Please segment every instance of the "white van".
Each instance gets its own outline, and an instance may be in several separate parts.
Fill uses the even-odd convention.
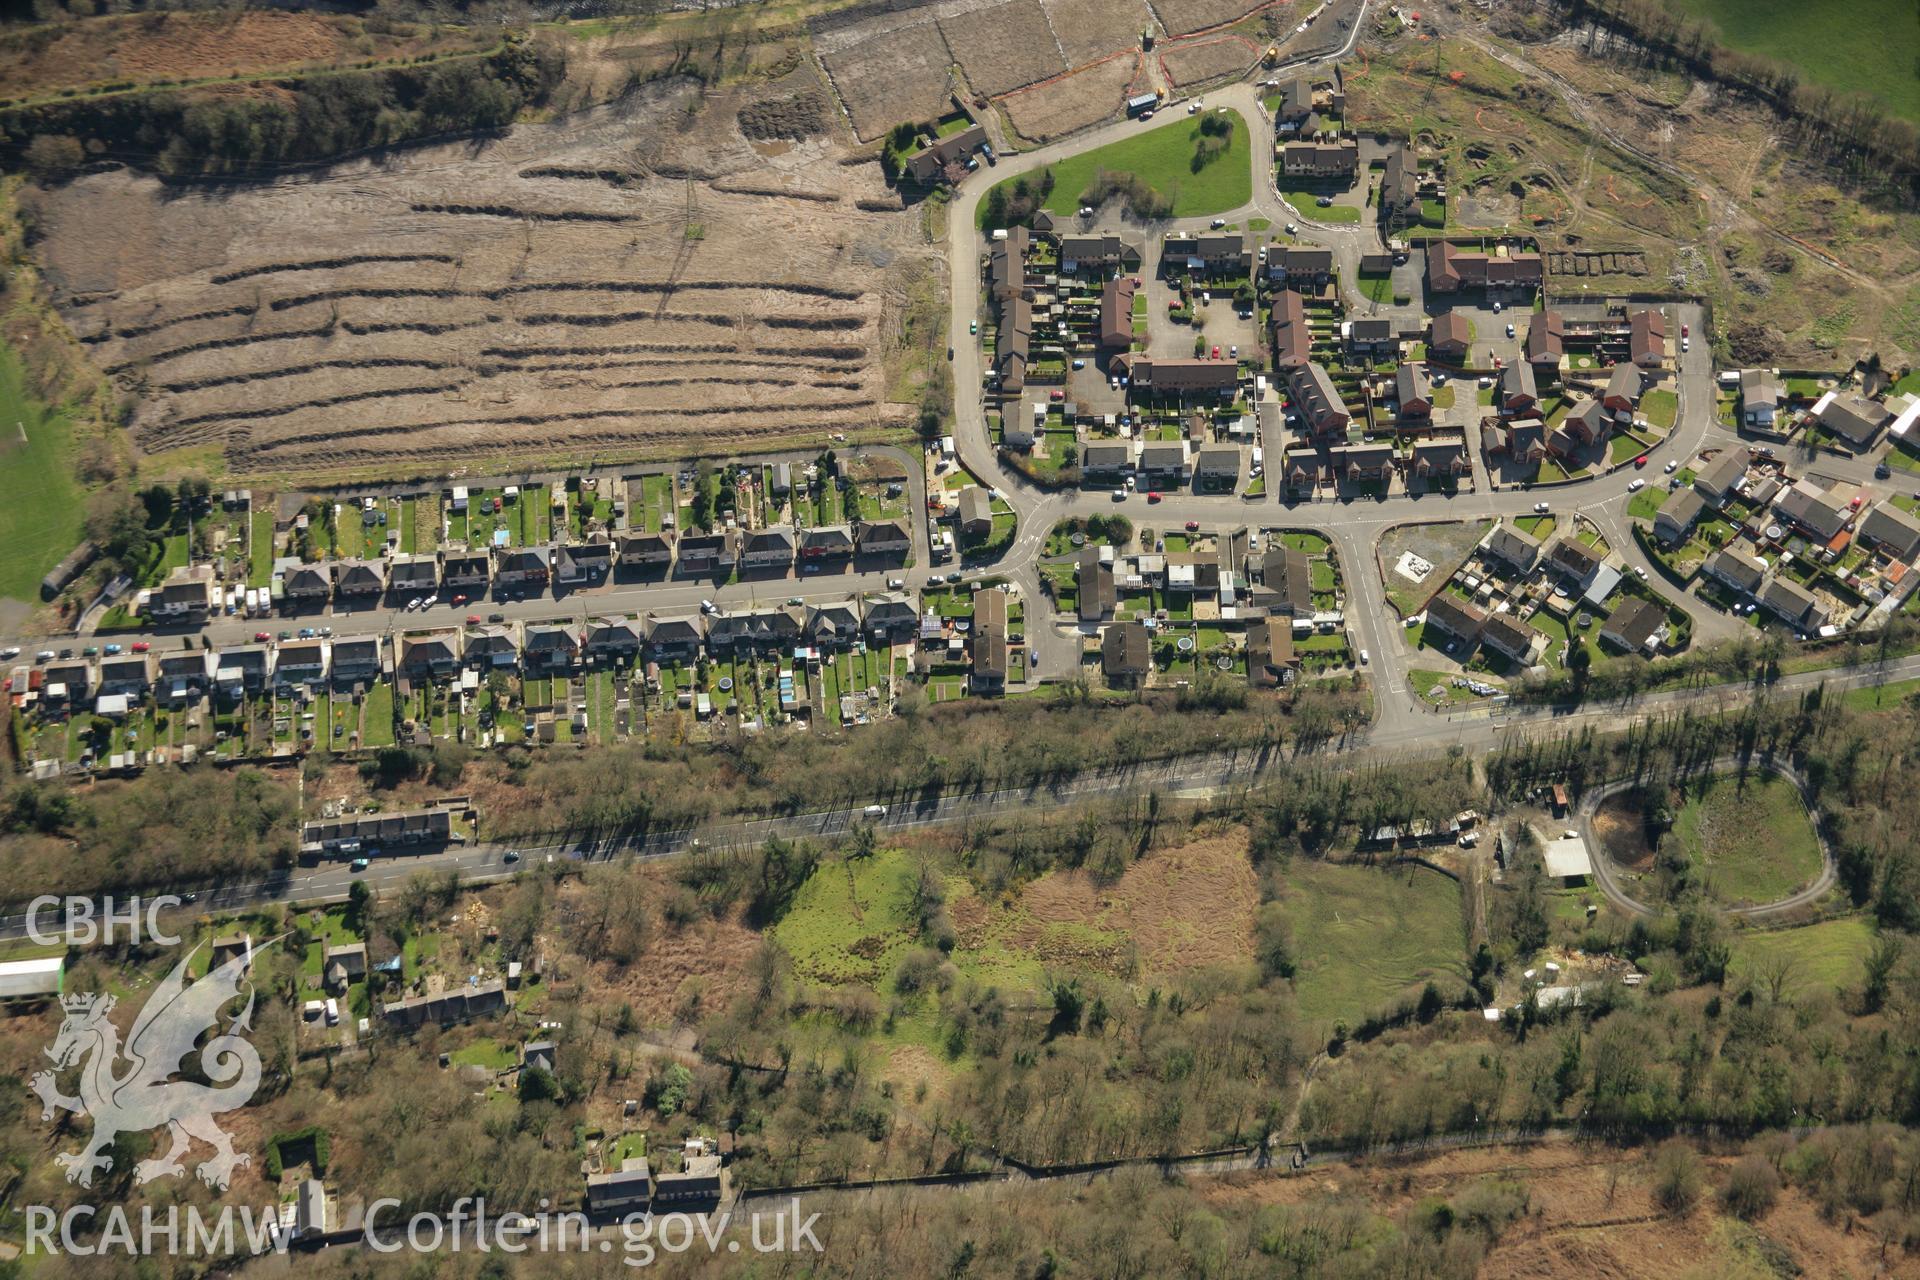
[[[328,1026],[337,1025],[339,1020],[339,1010],[337,998],[330,997],[326,1000],[325,1009],[325,1021]]]

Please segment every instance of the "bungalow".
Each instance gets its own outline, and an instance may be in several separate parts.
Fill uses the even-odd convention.
[[[1107,625],[1101,636],[1102,670],[1109,684],[1115,687],[1135,687],[1150,674],[1150,633],[1142,622],[1123,622]]]
[[[1487,616],[1481,628],[1479,638],[1482,645],[1521,667],[1532,667],[1548,643],[1546,637],[1526,623],[1508,613],[1495,612]]]
[[[1750,595],[1759,590],[1766,571],[1766,565],[1755,557],[1737,548],[1729,547],[1720,550],[1706,560],[1701,569],[1704,574],[1717,580],[1734,591]]]
[[[618,1170],[588,1174],[587,1179],[587,1196],[588,1212],[596,1217],[615,1218],[646,1210],[651,1203],[653,1186],[650,1167],[646,1157],[626,1157]]]
[[[1268,249],[1266,267],[1269,280],[1277,284],[1282,282],[1291,290],[1325,285],[1331,280],[1334,270],[1332,249],[1292,245],[1271,245]]]
[[[1893,414],[1882,404],[1857,393],[1849,391],[1824,393],[1813,408],[1812,415],[1822,426],[1854,449],[1864,449],[1870,446],[1893,419]]]
[[[1316,361],[1292,370],[1290,387],[1303,421],[1311,435],[1317,440],[1344,436],[1351,421],[1351,416],[1336,385],[1325,367]]]
[[[1823,543],[1832,539],[1845,527],[1854,509],[1834,491],[1824,490],[1804,478],[1783,492],[1776,501],[1773,509],[1790,522],[1814,536]]]
[[[1723,448],[1713,459],[1705,464],[1695,473],[1694,487],[1704,498],[1718,506],[1723,506],[1737,495],[1739,487],[1745,476],[1750,459],[1749,451],[1743,446],[1734,445]]]
[[[636,619],[625,617],[610,617],[592,620],[586,632],[585,654],[588,660],[630,661],[637,657],[644,640],[640,624]]]
[[[491,570],[491,560],[488,551],[482,550],[471,552],[449,552],[444,555],[441,566],[441,580],[448,588],[480,588],[483,592],[489,581]]]
[[[1785,399],[1782,387],[1769,370],[1754,368],[1741,370],[1739,374],[1740,414],[1742,423],[1749,427],[1772,427],[1779,407]]]
[[[1193,478],[1195,489],[1205,492],[1231,492],[1238,487],[1242,460],[1242,450],[1234,444],[1201,447],[1195,454]]]
[[[904,558],[910,554],[912,542],[910,529],[906,522],[899,520],[879,520],[860,523],[855,530],[855,542],[858,553],[862,556]]]
[[[1399,417],[1404,420],[1425,420],[1430,418],[1433,410],[1431,384],[1424,365],[1416,363],[1402,363],[1395,373],[1395,388]]]
[[[336,976],[336,968],[342,989],[347,983],[365,979],[368,973],[367,945],[362,942],[326,946],[323,953],[323,970],[330,979]]]
[[[1301,664],[1294,651],[1293,621],[1285,617],[1271,616],[1253,621],[1246,632],[1245,657],[1249,684],[1257,688],[1273,688],[1288,683]]]
[[[494,670],[509,671],[519,668],[519,646],[512,628],[505,625],[487,625],[469,628],[464,638],[462,656],[464,664],[470,667],[489,671]]]
[[[627,530],[616,534],[614,546],[618,564],[623,567],[647,571],[664,572],[671,568],[673,557],[673,540],[667,533]]]
[[[343,560],[334,564],[334,591],[336,598],[343,597],[364,599],[379,596],[386,588],[386,566],[379,560]]]
[[[1282,171],[1288,178],[1352,179],[1359,173],[1358,142],[1350,137],[1329,141],[1293,141],[1280,144]]]
[[[1386,318],[1370,318],[1353,319],[1345,324],[1348,351],[1354,356],[1374,358],[1397,354],[1398,344],[1392,321]]]
[[[1450,310],[1434,317],[1432,321],[1429,342],[1430,354],[1454,364],[1464,363],[1469,353],[1472,339],[1471,322],[1462,314]]]
[[[1472,465],[1464,439],[1422,440],[1412,446],[1408,474],[1434,482],[1453,480],[1472,474]]]
[[[1313,611],[1311,597],[1311,568],[1307,556],[1300,549],[1276,541],[1265,553],[1259,564],[1261,583],[1273,597],[1269,607],[1274,613],[1299,618],[1309,617]]]
[[[157,622],[204,622],[214,608],[220,590],[210,563],[175,567],[160,588],[150,594],[146,610],[148,616]]]
[[[1503,244],[1492,253],[1465,250],[1445,241],[1431,241],[1427,247],[1428,285],[1434,292],[1449,293],[1467,289],[1538,288],[1544,283],[1544,263],[1539,253],[1514,250]]]
[[[1382,443],[1339,445],[1329,449],[1329,462],[1332,475],[1336,482],[1349,484],[1390,483],[1395,472],[1395,458],[1392,444]]]
[[[546,548],[511,548],[500,552],[495,577],[500,588],[524,589],[544,587],[550,577],[551,569]]]
[[[705,638],[705,620],[701,614],[691,612],[676,614],[648,613],[645,618],[645,632],[648,655],[656,661],[690,661],[700,650]]]
[[[676,573],[683,576],[724,576],[733,570],[738,560],[740,534],[730,529],[715,533],[682,535],[676,542]]]
[[[1637,597],[1628,597],[1602,623],[1599,634],[1601,640],[1628,653],[1652,653],[1666,636],[1666,612],[1652,601]]]
[[[1140,476],[1148,483],[1176,487],[1186,484],[1188,473],[1188,458],[1186,446],[1183,442],[1171,441],[1146,444],[1140,450],[1137,465]]]
[[[660,1173],[655,1178],[653,1201],[654,1205],[716,1205],[728,1199],[729,1176],[718,1154],[690,1154],[683,1157],[683,1170],[678,1173]]]
[[[1163,274],[1173,274],[1180,270],[1207,276],[1247,276],[1251,269],[1254,255],[1246,234],[1239,231],[1217,231],[1194,234],[1175,234],[1164,237],[1161,267]]]
[[[380,675],[383,665],[381,642],[378,638],[364,637],[334,640],[331,648],[332,680],[335,687],[344,689],[369,683]]]
[[[1477,641],[1487,615],[1469,603],[1443,590],[1429,600],[1426,610],[1426,626],[1428,630],[1437,630],[1444,635],[1471,648]]]
[[[1529,574],[1540,557],[1542,543],[1531,534],[1513,524],[1501,523],[1493,529],[1482,544],[1482,550],[1488,556],[1501,562],[1517,573]]]
[[[288,567],[283,576],[283,595],[288,606],[294,608],[316,608],[324,605],[332,590],[331,576],[323,565],[301,565]]]
[[[1621,362],[1612,367],[1606,387],[1600,401],[1606,409],[1614,413],[1631,413],[1639,404],[1644,388],[1644,375],[1639,367],[1631,363]]]
[[[811,644],[824,649],[836,649],[849,647],[859,639],[861,631],[861,616],[858,601],[851,598],[808,607],[804,623],[804,633]]]
[[[1559,378],[1565,355],[1565,322],[1561,313],[1553,310],[1534,311],[1529,323],[1524,352],[1526,361],[1533,369],[1537,382],[1551,383]]]
[[[412,679],[448,679],[458,669],[460,654],[458,633],[450,629],[441,631],[405,635],[400,639],[398,664],[401,671]]]
[[[1911,563],[1920,551],[1920,518],[1885,501],[1875,505],[1860,522],[1858,531],[1861,538],[1879,547],[1895,559]]]
[[[931,143],[906,160],[906,172],[916,183],[929,184],[941,177],[951,165],[963,163],[970,153],[989,142],[984,126],[972,122],[966,128]]]
[[[1124,440],[1116,442],[1095,442],[1087,444],[1081,451],[1080,459],[1083,478],[1092,483],[1106,483],[1120,480],[1133,469],[1132,445]]]
[[[912,600],[903,593],[886,593],[867,596],[864,610],[864,626],[870,638],[876,643],[888,644],[910,638],[919,621],[918,613]]]
[[[1689,488],[1674,493],[1663,503],[1653,522],[1653,529],[1656,536],[1669,545],[1680,543],[1687,539],[1704,512],[1706,505],[1704,500],[1696,490]]]
[[[796,549],[795,530],[789,526],[774,526],[746,533],[741,547],[739,562],[742,570],[787,569],[794,564]]]
[[[1511,364],[1504,371],[1501,378],[1500,399],[1502,412],[1511,415],[1529,415],[1536,410],[1539,400],[1533,366],[1523,361]]]
[[[974,612],[971,645],[971,686],[978,692],[994,692],[1004,689],[1008,673],[1008,605],[1006,592],[998,587],[976,591],[973,596]]]
[[[1078,557],[1076,573],[1077,589],[1077,616],[1080,623],[1093,623],[1109,619],[1117,607],[1117,595],[1111,551],[1090,542],[1083,546]]]
[[[1134,336],[1133,319],[1135,290],[1132,276],[1118,275],[1106,282],[1101,291],[1099,323],[1099,342],[1104,347],[1117,350],[1129,350]]]
[[[579,639],[568,625],[555,623],[528,624],[525,629],[524,660],[529,670],[538,673],[558,672],[572,670],[579,653]]]
[[[1814,595],[1792,579],[1776,574],[1758,594],[1758,602],[1770,613],[1789,625],[1806,632],[1815,630],[1826,623],[1827,619],[1825,612]]]
[[[394,556],[389,563],[388,589],[395,594],[431,593],[439,589],[440,565],[436,555]]]
[[[990,536],[992,528],[992,505],[990,495],[985,488],[975,485],[961,489],[957,503],[957,528],[964,537],[975,539],[983,539]]]
[[[1289,370],[1305,365],[1311,360],[1313,336],[1308,323],[1302,295],[1293,289],[1286,289],[1275,298],[1272,310],[1271,351],[1274,368],[1281,370]]]
[[[1633,364],[1642,368],[1658,368],[1665,362],[1667,351],[1666,319],[1659,309],[1647,308],[1633,313],[1628,317],[1630,358]]]

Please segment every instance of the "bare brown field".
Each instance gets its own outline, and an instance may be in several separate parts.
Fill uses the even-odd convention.
[[[905,407],[887,404],[880,354],[892,277],[919,259],[914,219],[861,205],[886,195],[875,164],[851,165],[837,141],[806,137],[763,157],[737,128],[745,91],[715,93],[690,125],[677,87],[661,84],[621,104],[485,142],[421,149],[384,162],[344,165],[325,175],[255,187],[171,189],[125,172],[94,174],[35,198],[44,236],[37,247],[69,324],[97,362],[138,398],[133,437],[146,453],[218,445],[238,474],[274,475],[446,461],[484,450],[498,458],[741,450],[904,421]]]
[[[0,82],[7,96],[23,99],[126,81],[181,80],[287,72],[369,60],[387,60],[485,47],[492,41],[469,28],[402,25],[394,32],[372,32],[359,18],[309,13],[266,11],[189,13],[164,11],[66,22],[0,34]]]
[[[1876,1233],[1824,1218],[1803,1191],[1787,1187],[1772,1210],[1751,1225],[1723,1215],[1710,1195],[1685,1215],[1662,1213],[1652,1198],[1648,1151],[1564,1143],[1455,1152],[1428,1159],[1394,1159],[1351,1164],[1292,1178],[1237,1177],[1197,1184],[1202,1197],[1219,1212],[1245,1211],[1260,1205],[1303,1203],[1333,1193],[1361,1196],[1383,1215],[1403,1213],[1425,1199],[1446,1199],[1487,1178],[1513,1179],[1525,1188],[1529,1211],[1504,1232],[1476,1274],[1489,1280],[1541,1280],[1574,1275],[1602,1280],[1661,1280],[1676,1276],[1912,1276],[1920,1273],[1920,1261],[1880,1249]],[[1709,1185],[1724,1184],[1733,1157],[1708,1157]],[[1797,1270],[1767,1266],[1768,1256]]]
[[[1179,35],[1232,22],[1264,6],[1260,0],[1152,0],[1152,6],[1170,35]]]
[[[1181,88],[1209,81],[1223,76],[1240,74],[1254,64],[1260,53],[1260,46],[1243,37],[1227,34],[1168,47],[1161,55],[1161,63],[1174,85]]]
[[[1114,57],[1052,82],[1012,94],[999,100],[1013,129],[1024,139],[1039,142],[1068,134],[1119,115],[1128,88],[1141,74],[1139,54]]]
[[[1137,46],[1138,33],[1152,21],[1152,15],[1143,0],[1041,0],[1070,66],[1077,68],[1113,53]]]
[[[1004,3],[940,19],[940,28],[974,91],[996,96],[1066,71],[1066,60],[1038,0],[1010,0]]]
[[[822,50],[822,61],[851,118],[856,133],[864,141],[875,140],[900,121],[926,121],[941,114],[950,97],[952,56],[938,26],[928,17],[914,15],[920,20],[868,35],[831,52]]]

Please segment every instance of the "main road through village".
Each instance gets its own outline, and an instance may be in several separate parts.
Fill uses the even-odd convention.
[[[1446,715],[1424,706],[1407,681],[1411,652],[1376,563],[1375,545],[1386,528],[1407,522],[1522,517],[1546,496],[1558,518],[1576,512],[1593,522],[1626,565],[1659,577],[1631,535],[1626,478],[1616,472],[1543,490],[1491,488],[1482,476],[1468,492],[1370,497],[1272,495],[1264,499],[1171,492],[1151,508],[1139,493],[1116,502],[1107,490],[1044,490],[1003,464],[990,438],[981,394],[983,365],[979,345],[964,338],[980,312],[983,240],[976,226],[977,206],[991,185],[1157,126],[1127,119],[1001,161],[968,177],[950,205],[948,234],[957,452],[971,474],[1002,492],[1019,516],[1017,539],[998,561],[968,575],[1004,577],[1018,584],[1027,601],[1041,601],[1039,566],[1048,533],[1062,518],[1119,512],[1170,529],[1192,520],[1207,528],[1265,525],[1318,531],[1336,546],[1348,593],[1346,619],[1355,647],[1369,651],[1375,721],[1319,750],[1344,763],[1375,762],[1453,746],[1483,751],[1512,733],[1560,732],[1572,726],[1613,727],[1689,705],[1707,712],[1740,703],[1751,691],[1729,687],[1676,691],[1580,709],[1516,707],[1494,715]],[[662,857],[701,847],[758,843],[769,836],[834,836],[859,820],[858,810],[838,809],[725,823],[622,841],[522,846],[518,865],[503,862],[508,846],[486,842],[432,854],[382,859],[358,876],[337,863],[293,869],[271,881],[203,888],[193,910],[341,897],[356,878],[391,889],[421,871],[453,872],[473,882],[501,878],[550,858]],[[707,598],[724,608],[795,595],[815,601],[881,589],[892,576],[920,589],[939,576],[925,562],[905,571],[825,575],[714,586],[696,583],[617,584],[558,603],[548,598],[461,608],[443,603],[414,614],[372,610],[329,617],[337,637],[456,624],[470,607],[499,608],[517,620],[692,609]],[[1170,795],[1208,795],[1255,783],[1268,771],[1300,758],[1271,750],[1160,761],[1021,788],[892,801],[881,826],[898,827],[978,819],[1128,790],[1154,789]],[[1300,240],[1332,248],[1349,310],[1372,307],[1352,289],[1361,252],[1381,248],[1374,226],[1315,223],[1285,201],[1274,187],[1272,123],[1251,83],[1209,94],[1212,106],[1237,110],[1251,125],[1252,200],[1225,218],[1298,225]],[[1710,343],[1678,355],[1676,426],[1653,451],[1652,476],[1670,459],[1683,465],[1701,450],[1740,442],[1716,421]],[[1030,609],[1028,635],[1043,679],[1078,669],[1082,637],[1070,619],[1047,623]],[[1920,658],[1869,667],[1789,676],[1772,686],[1777,693],[1920,676]],[[1739,621],[1685,594],[1672,593],[1693,619],[1696,642],[1750,633]],[[1816,466],[1825,478],[1874,488],[1871,460],[1821,457]],[[257,624],[223,618],[202,633],[213,644],[244,641]],[[925,535],[926,507],[918,460],[900,453],[911,477],[914,518]],[[25,934],[25,915],[0,916],[0,939]],[[1205,218],[1170,221],[1152,233],[1204,228]],[[1683,303],[1674,309],[1682,322],[1698,326],[1703,308]],[[182,643],[174,632],[149,636],[158,647]],[[1326,61],[1350,51],[1351,41],[1314,61]],[[1279,459],[1278,440],[1268,442],[1267,458]]]

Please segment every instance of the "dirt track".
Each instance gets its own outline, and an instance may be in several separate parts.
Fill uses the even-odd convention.
[[[264,185],[179,190],[124,172],[95,174],[40,197],[41,254],[74,332],[138,400],[133,432],[145,451],[219,444],[238,473],[309,471],[488,455],[683,454],[705,446],[722,451],[893,421],[905,412],[883,399],[888,279],[920,241],[912,215],[873,210],[888,197],[874,164],[844,165],[840,141],[821,137],[753,146],[737,131],[732,97],[720,94],[689,124],[683,89],[664,85],[617,106],[487,140],[449,144]]]

